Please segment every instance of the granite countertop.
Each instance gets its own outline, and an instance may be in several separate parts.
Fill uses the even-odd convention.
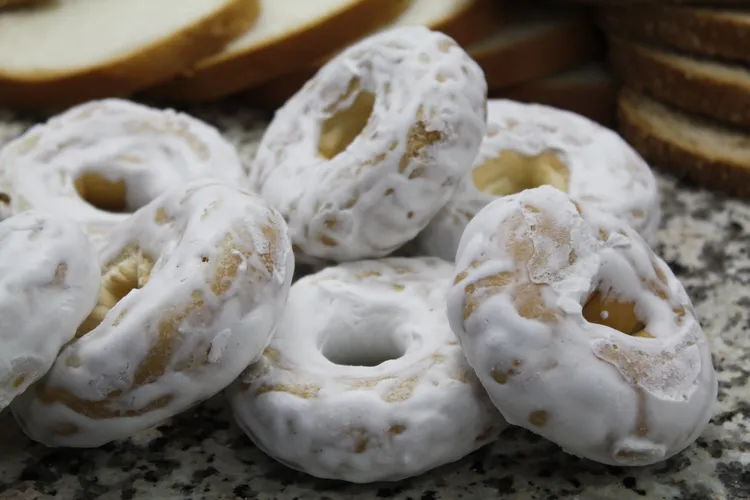
[[[73,499],[195,499],[330,500],[387,498],[421,500],[494,499],[551,500],[569,498],[587,500],[672,499],[697,500],[750,499],[750,204],[686,187],[660,175],[665,217],[656,250],[685,284],[711,342],[720,382],[719,401],[711,424],[694,446],[664,463],[644,468],[627,469],[600,465],[566,455],[559,448],[523,430],[510,429],[496,442],[459,462],[397,484],[351,485],[315,479],[285,468],[258,451],[232,421],[223,398],[219,396],[157,428],[95,450],[49,449],[30,442],[21,434],[7,411],[0,415],[0,500]],[[262,115],[225,109],[206,107],[188,110],[218,126],[239,147],[244,157],[250,159],[264,123]],[[22,131],[28,123],[0,110],[0,145]]]

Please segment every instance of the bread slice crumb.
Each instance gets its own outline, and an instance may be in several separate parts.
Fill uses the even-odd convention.
[[[198,60],[219,50],[251,26],[258,14],[258,0],[60,0],[49,2],[35,2],[26,7],[4,10],[0,16],[0,105],[33,110],[54,111],[84,101],[107,97],[121,97],[168,79],[189,67]]]

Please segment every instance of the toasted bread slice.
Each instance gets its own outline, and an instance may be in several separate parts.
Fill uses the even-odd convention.
[[[256,18],[258,11],[258,0],[136,0],[57,0],[4,11],[0,15],[0,105],[33,109],[62,107],[86,100],[111,96],[121,96],[170,78],[196,61],[221,49],[230,41],[247,30]]]
[[[223,51],[198,62],[188,73],[146,92],[147,97],[181,101],[203,101],[214,100],[240,91],[252,85],[296,69],[333,51],[344,46],[393,18],[406,8],[410,0],[260,0],[261,12],[256,24],[240,37],[225,47]]]
[[[490,0],[411,0],[407,9],[382,28],[388,28],[396,26],[421,25],[446,34],[462,45],[474,42],[493,30],[497,22],[497,10]],[[269,108],[279,107],[311,78],[326,61],[335,56],[337,52],[300,67],[294,71],[269,80],[246,90],[242,95],[243,100],[258,107]]]
[[[602,54],[603,48],[595,26],[585,11],[578,9],[558,9],[550,7],[538,8],[521,7],[509,12],[510,22],[485,39],[468,47],[468,51],[484,70],[489,90],[509,87],[549,76],[587,61]]]
[[[659,100],[713,119],[744,128],[750,129],[750,70],[743,65],[718,62],[689,56],[672,51],[612,37],[610,45],[611,63],[617,77],[633,89],[651,94]]]
[[[750,197],[750,135],[745,133],[684,112],[629,89],[622,89],[618,99],[618,117],[621,133],[646,160],[702,187],[722,191],[736,196]]]
[[[615,127],[617,89],[613,79],[600,63],[590,63],[555,75],[506,89],[501,89],[490,92],[490,97],[503,98],[524,102],[541,104],[571,111],[589,118],[607,127]]]
[[[643,6],[618,7],[602,9],[598,17],[598,22],[607,33],[629,39],[661,45],[684,51],[688,53],[744,62],[750,62],[750,53],[747,42],[750,38],[750,11],[709,8],[649,5]]]

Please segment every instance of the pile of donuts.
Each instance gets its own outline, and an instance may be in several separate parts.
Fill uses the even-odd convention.
[[[708,423],[718,391],[708,343],[682,284],[649,246],[660,221],[659,195],[652,171],[616,134],[568,111],[487,98],[483,72],[451,38],[423,27],[402,27],[371,35],[333,58],[272,118],[252,163],[244,166],[235,149],[214,128],[190,116],[117,99],[94,101],[71,108],[6,145],[0,154],[0,409],[8,407],[27,436],[48,446],[96,447],[154,426],[221,392],[227,397],[238,424],[261,450],[290,467],[315,476],[362,483],[403,479],[459,459],[502,436],[508,426],[521,426],[561,446],[566,452],[606,464],[636,466],[663,461],[693,443]],[[311,270],[292,284],[296,264]]]

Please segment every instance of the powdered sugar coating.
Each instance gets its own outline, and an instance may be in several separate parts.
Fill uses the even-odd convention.
[[[661,221],[660,199],[655,177],[647,163],[618,134],[584,117],[568,111],[537,104],[528,104],[502,99],[488,100],[488,126],[480,151],[474,162],[475,169],[496,158],[504,151],[512,151],[530,158],[550,151],[567,167],[569,174],[567,190],[572,199],[623,218],[649,242],[653,241]],[[454,259],[461,235],[473,216],[498,196],[480,190],[475,183],[472,173],[467,173],[461,181],[456,193],[419,236],[418,243],[424,253],[450,260]]]
[[[126,219],[133,212],[180,183],[204,176],[219,178],[238,183],[246,182],[240,159],[234,147],[211,126],[187,115],[170,110],[158,110],[121,99],[104,99],[75,106],[45,123],[35,126],[3,148],[0,154],[0,190],[8,199],[0,204],[0,215],[8,216],[32,208],[63,214],[82,224],[85,231],[100,246],[113,225]],[[76,188],[75,181],[85,174],[97,174],[111,182],[124,181],[127,213],[118,213],[97,208],[84,199]]]
[[[506,425],[478,383],[447,323],[444,306],[453,266],[435,258],[391,258],[374,261],[362,261],[328,268],[293,284],[286,311],[273,340],[261,359],[247,371],[228,392],[237,421],[260,448],[290,467],[321,477],[361,483],[402,479],[459,459],[495,438]],[[375,366],[350,366],[365,357],[370,365],[389,359]]]
[[[307,84],[280,109],[264,135],[251,170],[251,179],[258,192],[285,216],[289,225],[291,238],[300,254],[314,258],[342,261],[385,256],[418,234],[455,191],[458,181],[470,168],[485,130],[486,83],[480,67],[449,37],[420,26],[390,29],[371,36],[351,46],[325,65]],[[374,105],[364,128],[343,151],[328,160],[319,153],[319,146],[325,121],[355,104],[364,95],[375,95]]]
[[[102,253],[102,293],[92,314],[102,314],[101,322],[65,348],[46,377],[10,406],[28,436],[49,446],[93,447],[128,436],[158,423],[215,394],[231,383],[266,347],[284,306],[294,269],[293,255],[282,217],[253,194],[221,181],[204,179],[190,182],[163,194],[118,226],[110,235]],[[127,294],[117,301],[117,291]],[[125,291],[121,290],[123,282],[129,282]]]
[[[577,205],[562,191],[546,186],[492,201],[475,216],[463,234],[457,255],[455,283],[448,297],[449,321],[479,379],[510,424],[523,426],[559,444],[570,453],[612,465],[645,465],[664,460],[690,445],[708,424],[717,395],[717,383],[708,344],[686,292],[665,263],[652,252],[638,234],[621,220],[589,206]],[[643,326],[639,333],[629,335],[604,324],[591,322],[584,317],[584,308],[597,292],[616,297],[616,302],[634,303],[633,313]],[[614,309],[611,302],[600,318]]]
[[[72,338],[78,326],[94,307],[99,292],[99,270],[97,257],[87,238],[74,222],[56,215],[28,211],[0,222],[0,317],[3,323],[0,332],[0,411],[47,372],[62,346]]]

